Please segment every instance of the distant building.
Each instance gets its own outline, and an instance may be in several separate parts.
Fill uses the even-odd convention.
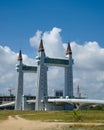
[[[63,95],[63,90],[54,90],[54,96],[57,97],[62,97]]]

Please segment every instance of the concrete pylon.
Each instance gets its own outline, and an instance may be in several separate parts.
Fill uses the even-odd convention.
[[[67,97],[73,98],[73,64],[72,53],[70,45],[70,43],[68,43],[66,54],[66,58],[70,59],[69,60],[69,66],[67,67],[65,67],[65,85],[64,92],[64,96],[69,96]]]
[[[38,60],[37,65],[38,63],[37,72],[37,81],[36,96],[36,101],[35,110],[44,110],[45,108],[45,106],[44,101],[45,97],[47,97],[47,68],[44,64],[45,54],[43,45],[43,41],[41,40],[38,52]],[[40,101],[42,101],[43,99],[43,102]]]
[[[23,88],[23,78],[22,65],[23,67],[22,61],[22,57],[21,50],[20,50],[18,58],[18,63],[17,68],[16,68],[18,73],[17,86],[16,95],[15,106],[15,110],[22,110],[22,102]]]

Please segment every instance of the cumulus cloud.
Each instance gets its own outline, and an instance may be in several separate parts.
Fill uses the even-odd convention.
[[[35,36],[30,38],[30,43],[32,47],[36,47],[37,48],[40,42],[41,37],[42,33],[43,32],[38,30],[35,34]]]
[[[98,42],[96,41],[90,41],[83,44],[79,44],[74,41],[70,43],[71,45],[74,62],[73,69],[74,92],[74,95],[76,95],[76,90],[78,85],[79,85],[82,93],[82,96],[87,96],[88,98],[99,99],[104,99],[103,94],[104,96],[104,59],[103,61],[104,53],[104,48],[100,47]],[[61,33],[61,29],[59,28],[54,27],[52,30],[44,32],[38,30],[33,37],[30,38],[30,45],[36,49],[38,49],[38,48],[41,38],[43,39],[45,51],[46,55],[50,57],[60,57],[64,58],[67,45],[67,43],[62,42]],[[17,64],[17,58],[18,54],[17,53],[12,51],[9,47],[5,46],[0,46],[0,87],[1,91],[0,93],[4,94],[7,93],[7,88],[10,87],[16,88],[17,82],[17,73],[15,69],[15,65]],[[53,89],[63,89],[64,85],[64,68],[53,67],[49,67],[48,72],[48,84],[49,94],[52,95],[53,93]],[[35,94],[36,82],[36,74],[25,74],[24,77],[24,93],[26,94],[30,94],[34,95]],[[35,59],[30,58],[25,54],[23,54],[23,63],[29,65],[35,65],[34,60]]]
[[[34,36],[30,38],[30,42],[31,46],[33,46],[37,48],[38,50],[37,46],[38,48],[41,39],[43,39],[44,43],[45,51],[47,56],[52,57],[63,57],[65,56],[64,52],[65,54],[65,51],[62,44],[62,40],[60,35],[61,29],[54,27],[51,31],[47,31],[43,33],[41,32],[43,31],[37,31],[35,35],[36,36]]]
[[[103,97],[104,91],[104,62],[102,58],[104,55],[104,48],[101,48],[98,43],[94,41],[95,42],[88,42],[83,45],[78,45],[78,44],[74,42],[70,43],[72,44],[73,54],[73,56],[75,60],[74,69],[74,82],[77,86],[78,82],[81,86],[81,89],[86,93],[88,97],[95,98]]]
[[[102,47],[101,49],[98,43],[94,41],[95,42],[88,42],[83,45],[78,45],[77,43],[73,42],[72,41],[73,53],[74,54],[76,59],[77,59],[76,64],[77,62],[77,67],[83,68],[81,67],[83,67],[87,69],[94,69],[94,70],[97,69],[102,69],[100,70],[104,69],[103,67],[103,63],[104,63],[102,59],[102,57],[104,54],[104,50]],[[92,67],[93,65],[93,68]]]

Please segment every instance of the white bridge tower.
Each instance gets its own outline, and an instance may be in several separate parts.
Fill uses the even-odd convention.
[[[71,48],[69,42],[68,44],[66,53],[66,57],[69,61],[69,65],[66,67],[65,68],[65,83],[64,92],[64,96],[69,96],[67,97],[73,98],[73,69],[72,65],[73,65],[72,53]]]
[[[43,41],[41,40],[38,51],[38,56],[36,58],[37,66],[28,66],[23,64],[22,61],[22,57],[21,50],[18,57],[19,64],[18,62],[17,68],[18,76],[18,81],[16,97],[15,108],[17,110],[21,110],[24,103],[22,102],[23,90],[23,73],[26,72],[33,72],[37,74],[37,78],[36,97],[35,110],[43,110],[48,109],[45,107],[49,105],[47,101],[48,101],[48,96],[47,79],[47,74],[48,66],[54,66],[63,67],[65,70],[65,78],[64,95],[62,96],[66,97],[73,98],[73,71],[72,67],[73,63],[72,54],[71,48],[69,42],[68,45],[66,53],[66,57],[62,59],[58,58],[51,58],[46,56],[45,54],[45,50],[43,45]]]
[[[15,107],[16,110],[21,110],[22,108],[22,103],[23,89],[23,73],[22,68],[23,64],[22,61],[22,57],[21,50],[20,50],[18,58],[18,64],[16,69],[17,69],[18,74],[18,78],[17,85],[16,94]]]
[[[44,110],[44,106],[45,108],[44,104],[45,103],[40,101],[43,100],[44,102],[44,98],[48,96],[47,93],[47,68],[48,70],[47,65],[46,67],[44,63],[45,57],[45,53],[43,45],[43,41],[41,40],[38,52],[37,63],[38,67],[37,70],[37,81],[36,96],[36,101],[35,110]]]

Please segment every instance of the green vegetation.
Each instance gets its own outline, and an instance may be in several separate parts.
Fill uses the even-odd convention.
[[[33,111],[35,112],[28,112],[20,115],[21,117],[32,120],[36,120],[49,121],[53,121],[68,122],[93,122],[100,123],[104,123],[104,111],[50,111],[42,112],[44,111],[37,112]]]
[[[89,123],[104,123],[104,110],[86,110],[80,111],[82,110],[78,111],[12,111],[2,110],[4,111],[0,111],[0,120],[4,120],[8,119],[8,116],[13,116],[18,115],[23,118],[31,120],[37,120],[53,122],[53,121],[62,122],[77,122],[86,123],[84,122]],[[62,130],[95,130],[93,129],[100,130],[104,130],[104,125],[98,126],[93,126],[95,125],[89,126],[90,125],[86,126],[80,125],[75,124],[74,126],[66,126],[61,129]],[[52,130],[54,130],[53,128]]]
[[[98,106],[93,107],[95,106],[91,106],[87,109],[92,110],[104,110],[104,105],[96,105]]]
[[[98,110],[86,110],[80,111],[82,110],[78,111],[10,111],[2,110],[4,111],[0,111],[0,120],[2,120],[7,119],[9,115],[13,116],[18,115],[23,118],[31,120],[35,120],[48,121],[53,121],[68,122],[90,122],[94,123],[92,122],[99,123],[104,123],[104,111]]]
[[[83,126],[68,126],[61,129],[64,130],[104,130],[104,126],[85,126],[87,127]]]

